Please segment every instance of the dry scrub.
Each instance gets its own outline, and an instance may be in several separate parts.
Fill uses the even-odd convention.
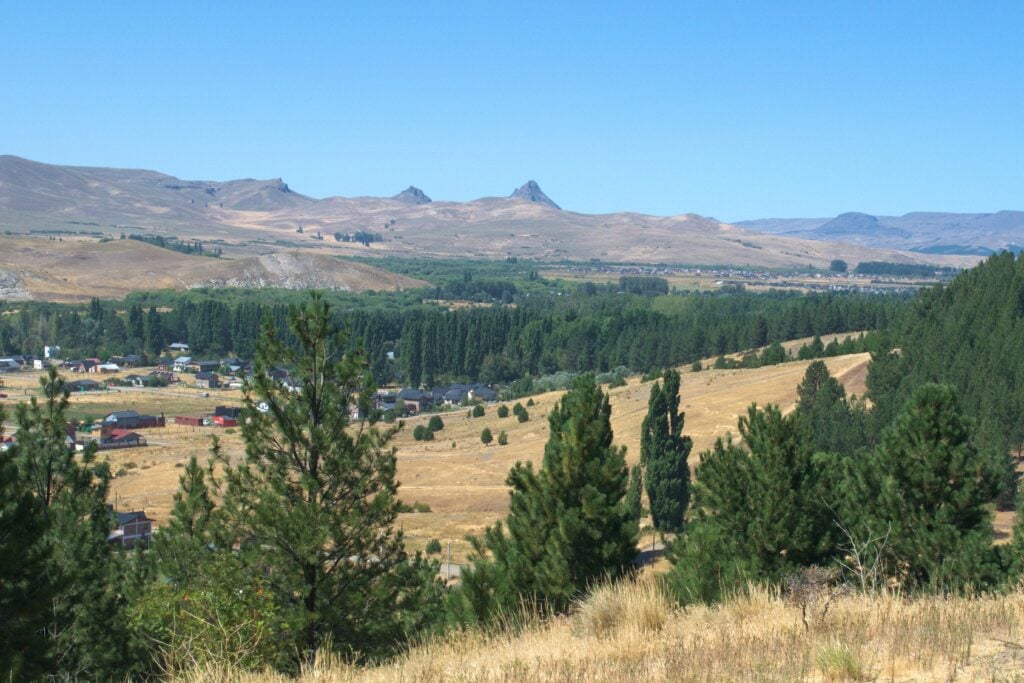
[[[904,598],[897,595],[848,595],[838,598],[823,619],[812,619],[805,628],[799,607],[762,588],[717,607],[672,608],[649,579],[636,583],[598,589],[573,615],[550,620],[517,634],[513,630],[491,635],[474,631],[453,634],[419,645],[390,665],[361,669],[338,662],[323,661],[302,676],[301,681],[596,681],[653,680],[657,681],[802,680],[1021,680],[1024,676],[1024,646],[1018,633],[1024,616],[1024,591],[1005,596]],[[180,679],[196,683],[228,680],[249,683],[266,683],[285,680],[273,675],[242,675],[224,670],[189,674]]]

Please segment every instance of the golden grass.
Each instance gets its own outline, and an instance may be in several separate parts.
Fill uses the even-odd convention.
[[[927,597],[911,599],[892,594],[847,596],[836,599],[825,617],[817,616],[805,628],[799,607],[760,587],[718,606],[693,606],[683,609],[671,606],[649,580],[598,589],[573,615],[548,620],[519,632],[457,632],[417,645],[396,660],[383,666],[356,667],[326,658],[301,676],[299,681],[725,681],[748,680],[783,681],[848,681],[852,680],[947,681],[1021,680],[1024,676],[1024,646],[1020,632],[1024,617],[1024,592],[968,598]],[[178,680],[194,683],[233,681],[240,683],[268,683],[286,680],[278,676],[220,670],[183,674]]]
[[[487,406],[484,418],[468,418],[466,408],[442,414],[445,426],[432,442],[416,442],[411,435],[416,425],[427,422],[429,416],[409,418],[392,443],[397,449],[400,495],[406,503],[427,503],[433,512],[401,515],[399,521],[411,550],[422,550],[430,539],[452,543],[452,560],[463,563],[471,549],[464,536],[478,533],[507,513],[508,490],[504,482],[509,470],[519,459],[539,465],[548,436],[547,416],[563,392],[552,392],[534,397],[529,422],[519,423],[515,417],[497,418],[497,406]],[[708,370],[698,373],[682,369],[681,408],[686,414],[685,432],[695,440],[690,463],[695,466],[699,452],[710,447],[717,437],[736,429],[736,420],[752,401],[777,403],[788,411],[796,402],[796,388],[809,362],[794,362],[751,370]],[[130,462],[137,465],[112,483],[112,495],[124,507],[143,507],[160,524],[165,523],[177,485],[181,467],[192,454],[204,462],[212,434],[222,435],[225,454],[235,461],[244,453],[240,439],[217,428],[172,427],[145,431],[150,447],[107,453],[115,473]],[[216,404],[238,405],[239,391],[211,391],[206,399],[193,387],[161,389],[126,389],[76,395],[71,398],[71,416],[99,417],[113,410],[136,409],[140,412],[191,415],[211,412]],[[640,427],[645,414],[651,385],[634,377],[625,386],[610,390],[615,443],[627,446],[627,459],[631,464],[638,459]],[[865,353],[826,359],[826,364],[850,392],[863,393],[868,357]],[[37,373],[23,373],[6,377],[9,404],[39,394]],[[479,436],[485,426],[495,434],[506,430],[509,442],[507,446],[481,444]],[[793,350],[806,340],[784,344]],[[86,375],[99,381],[111,376]]]

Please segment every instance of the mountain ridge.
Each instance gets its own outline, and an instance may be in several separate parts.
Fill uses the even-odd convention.
[[[897,216],[875,215],[857,212],[847,212],[832,218],[777,218],[740,221],[734,225],[768,234],[811,240],[840,240],[860,245],[912,251],[919,253],[936,253],[970,255],[986,255],[1005,249],[1020,251],[1024,242],[1024,211],[1012,210],[1001,210],[987,213],[967,213],[916,211]]]
[[[217,242],[242,253],[298,247],[331,253],[489,259],[520,258],[543,261],[593,261],[687,265],[727,265],[772,268],[826,267],[836,257],[851,263],[874,260],[963,266],[974,262],[962,257],[877,250],[871,245],[854,245],[766,235],[694,214],[653,216],[632,212],[588,214],[562,209],[531,180],[507,197],[485,197],[467,202],[433,201],[414,186],[392,197],[331,197],[316,199],[293,190],[283,179],[211,181],[184,180],[156,171],[51,165],[9,156],[0,157],[0,229],[16,233],[89,232],[115,237],[124,232]],[[376,238],[364,246],[364,240],[342,239],[355,233],[370,234]]]

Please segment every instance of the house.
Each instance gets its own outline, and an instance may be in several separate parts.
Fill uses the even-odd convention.
[[[190,348],[188,344],[184,343],[177,342],[169,345],[167,349],[171,352],[185,353],[189,352]]]
[[[11,373],[20,371],[21,367],[17,362],[9,358],[2,358],[0,361],[0,373]]]
[[[214,410],[214,417],[225,417],[232,418],[237,420],[241,415],[242,411],[242,407],[232,406],[216,406]]]
[[[192,357],[188,356],[181,356],[174,360],[173,365],[173,370],[178,373],[185,372],[188,368],[192,361]]]
[[[196,381],[195,383],[197,387],[210,389],[211,388],[216,388],[220,387],[220,377],[214,372],[203,371],[196,374]]]
[[[443,396],[443,402],[447,405],[458,405],[468,398],[468,387],[461,384],[453,384],[446,390]]]
[[[115,356],[110,358],[108,362],[119,366],[123,368],[129,368],[136,367],[143,364],[144,359],[141,355],[135,354],[129,354],[122,356]]]
[[[112,363],[99,363],[91,366],[88,370],[88,372],[96,374],[112,374],[120,371],[120,367],[116,364]]]
[[[168,356],[162,356],[157,359],[155,364],[159,369],[170,371],[173,367],[175,363],[174,359]]]
[[[404,408],[406,413],[411,414],[415,414],[428,409],[432,403],[432,394],[413,388],[404,388],[398,392],[398,401]]]
[[[227,368],[232,374],[242,372],[251,369],[251,362],[236,358],[229,358],[221,361],[221,365]]]
[[[45,345],[44,348],[44,359],[54,359],[60,356],[61,351],[61,347],[56,345]]]
[[[188,366],[188,370],[198,373],[217,371],[220,367],[220,362],[213,360],[199,360],[197,361],[192,361]]]
[[[198,426],[204,426],[204,420],[202,417],[186,416],[177,416],[173,418],[176,425],[197,427]]]
[[[107,542],[116,543],[129,550],[139,543],[148,545],[152,539],[154,520],[149,518],[144,511],[134,511],[130,512],[116,512],[116,528],[108,535]]]
[[[74,361],[70,371],[78,373],[86,373],[91,372],[93,367],[99,364],[99,361],[95,359],[86,359],[78,361]]]
[[[161,427],[165,426],[165,420],[164,416],[142,415],[133,410],[128,410],[124,411],[116,411],[107,415],[103,420],[103,424],[118,428],[123,430],[134,429]]]
[[[468,396],[469,400],[474,401],[495,402],[498,398],[497,392],[483,385],[474,385],[468,392]]]
[[[105,425],[101,428],[100,437],[98,443],[98,449],[102,450],[126,448],[141,447],[145,447],[147,443],[146,439],[137,432],[127,429],[118,429]]]
[[[396,409],[398,404],[398,394],[396,393],[379,392],[375,397],[375,406],[380,410],[385,412]]]
[[[91,391],[96,391],[101,389],[102,385],[94,380],[85,379],[70,381],[65,383],[65,389],[71,393]]]
[[[238,421],[237,418],[221,415],[219,416],[214,416],[213,421],[213,425],[221,427],[234,427],[238,425]]]

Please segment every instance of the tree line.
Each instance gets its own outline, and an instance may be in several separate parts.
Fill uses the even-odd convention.
[[[371,350],[369,360],[378,383],[398,382],[415,386],[463,380],[499,383],[557,372],[607,372],[620,366],[646,371],[804,336],[888,327],[905,305],[905,298],[854,294],[699,294],[651,297],[618,293],[617,288],[577,289],[569,296],[538,292],[521,292],[511,283],[500,285],[470,278],[443,286],[446,295],[483,291],[514,304],[450,309],[434,304],[387,305],[370,297],[363,306],[350,305],[348,298],[334,313],[336,323],[350,330],[350,344]],[[59,345],[66,357],[92,357],[144,352],[155,357],[171,342],[187,342],[196,356],[232,354],[251,359],[264,319],[269,318],[286,341],[292,341],[287,324],[290,302],[263,303],[251,297],[232,298],[231,293],[163,293],[159,297],[131,296],[125,303],[94,300],[87,306],[19,302],[15,313],[0,316],[0,353],[39,353],[44,345]]]

